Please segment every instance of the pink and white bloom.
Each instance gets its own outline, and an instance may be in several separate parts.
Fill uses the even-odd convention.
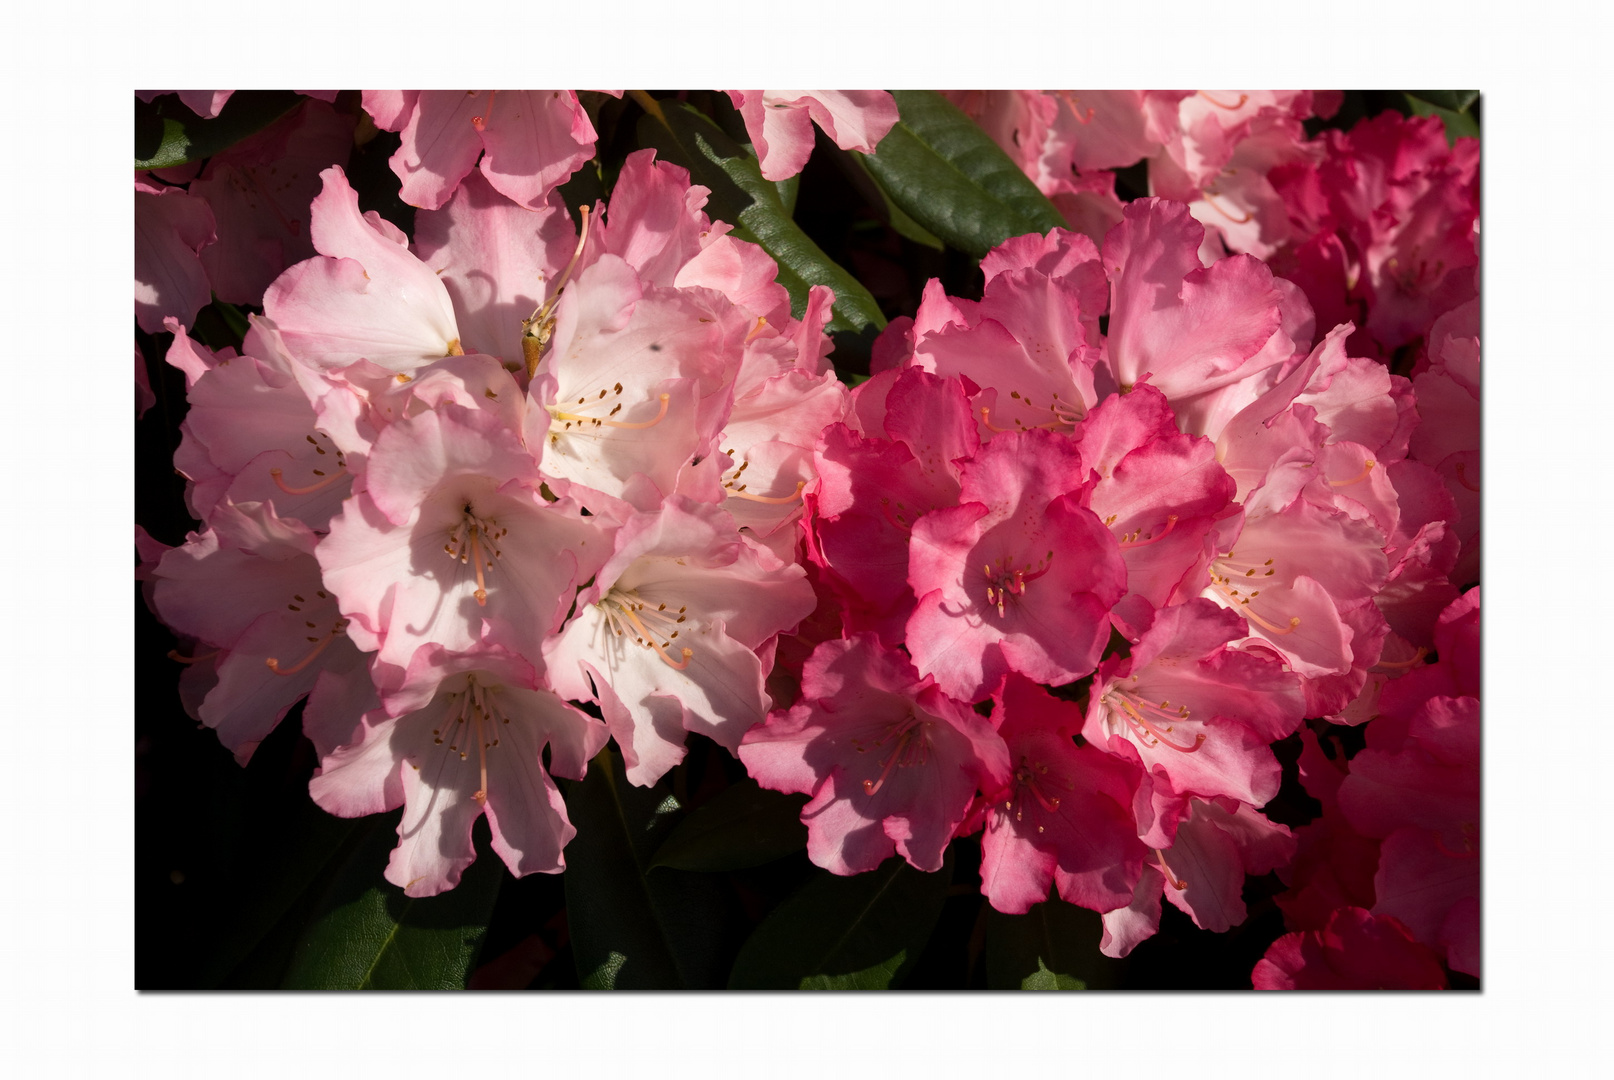
[[[454,887],[476,856],[471,831],[477,817],[488,816],[493,848],[514,875],[564,871],[563,848],[576,833],[551,774],[582,780],[589,760],[605,746],[608,736],[604,726],[536,684],[531,666],[499,650],[481,649],[458,655],[430,645],[413,657],[405,683],[410,691],[393,699],[392,712],[371,711],[351,743],[326,754],[309,785],[317,804],[340,817],[357,817],[405,806],[398,841],[384,876],[411,897],[431,896]]]
[[[575,617],[543,649],[554,689],[571,699],[597,701],[622,752],[629,782],[648,787],[683,758],[685,732],[704,734],[733,752],[747,730],[765,718],[771,701],[762,688],[775,635],[791,629],[811,612],[816,602],[801,566],[781,563],[771,552],[739,534],[731,517],[716,507],[673,494],[654,512],[635,513],[618,532],[614,552],[577,597]]]
[[[875,90],[728,90],[729,97],[740,112],[757,155],[763,177],[776,182],[799,174],[809,157],[814,139],[812,126],[815,122],[839,148],[870,154],[898,120],[897,106],[889,93]]]

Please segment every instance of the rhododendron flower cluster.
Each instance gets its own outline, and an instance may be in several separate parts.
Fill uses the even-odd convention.
[[[628,785],[655,787],[706,738],[760,788],[797,796],[810,863],[846,879],[896,861],[935,874],[958,844],[979,850],[978,894],[1005,917],[1059,902],[1095,912],[1093,949],[1121,959],[1162,928],[1163,900],[1206,932],[1244,924],[1247,882],[1275,872],[1287,930],[1253,972],[1256,987],[1448,986],[1448,971],[1479,976],[1477,145],[1447,145],[1438,121],[1385,115],[1308,139],[1301,122],[1339,109],[1339,92],[951,92],[1072,226],[1003,239],[980,261],[980,291],[961,296],[936,279],[872,341],[866,377],[836,366],[847,287],[806,282],[713,205],[714,191],[650,147],[627,153],[603,195],[574,201],[566,184],[603,151],[586,99],[634,109],[642,92],[364,91],[363,123],[398,136],[388,163],[414,213],[410,230],[369,209],[344,168],[355,116],[313,99],[188,177],[137,175],[136,322],[166,333],[189,400],[174,461],[196,529],[173,548],[138,533],[147,602],[178,637],[186,708],[244,765],[295,711],[319,761],[307,789],[320,808],[349,819],[403,808],[385,879],[415,898],[455,889],[477,856],[476,821],[511,875],[562,873],[578,831],[563,787],[616,759]],[[884,91],[727,91],[764,180],[800,174],[817,125],[840,150],[874,155],[900,113]],[[208,298],[253,306],[238,347],[208,348],[191,330]],[[1308,821],[1268,814],[1298,750],[1298,782],[1322,810]],[[1121,202],[1111,172],[1143,160],[1154,195]],[[204,116],[227,106],[221,92],[183,99]]]

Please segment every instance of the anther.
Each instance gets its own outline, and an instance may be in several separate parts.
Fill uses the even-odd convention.
[[[307,668],[325,649],[331,641],[345,632],[346,620],[338,620],[327,634],[302,661],[290,668],[282,669],[277,658],[271,657],[265,659],[266,666],[277,675],[288,676],[293,675]]]

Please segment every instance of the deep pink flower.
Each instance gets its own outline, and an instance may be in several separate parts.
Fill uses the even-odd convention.
[[[920,677],[902,653],[883,647],[871,633],[824,643],[816,648],[802,670],[802,701],[747,733],[737,751],[749,774],[766,788],[813,795],[801,815],[808,828],[808,854],[814,863],[843,876],[872,870],[895,851],[921,871],[939,869],[944,850],[964,817],[978,788],[998,791],[1010,783],[1008,751],[1001,737],[971,709],[943,694],[929,677]]]
[[[1198,598],[1161,610],[1128,658],[1113,657],[1100,664],[1082,734],[1092,744],[1105,748],[1118,739],[1130,742],[1148,771],[1165,777],[1175,792],[1205,797],[1224,795],[1260,807],[1278,793],[1280,768],[1268,745],[1291,734],[1304,716],[1305,702],[1298,678],[1272,658],[1227,647],[1245,635],[1245,622],[1234,613]]]
[[[1425,990],[1449,988],[1445,973],[1434,953],[1414,940],[1403,924],[1388,916],[1376,916],[1358,907],[1341,907],[1324,928],[1288,934],[1278,939],[1254,968],[1251,979],[1256,990],[1351,990],[1374,989]]]
[[[1077,450],[1066,437],[1045,430],[1001,433],[964,466],[959,506],[931,511],[913,525],[908,582],[919,602],[908,623],[907,642],[919,672],[934,676],[944,691],[965,701],[987,697],[1009,670],[1052,685],[1070,682],[1093,670],[1109,637],[1108,609],[1125,593],[1125,567],[1114,538],[1086,505]]]
[[[998,910],[1016,915],[1047,898],[1051,882],[1063,900],[1101,912],[1129,904],[1147,851],[1136,834],[1130,810],[1140,773],[1132,762],[1071,741],[1083,721],[1079,706],[1058,700],[1025,678],[1011,674],[994,697],[993,720],[1009,751],[1013,782],[1004,790],[990,793],[983,838],[982,891]]]

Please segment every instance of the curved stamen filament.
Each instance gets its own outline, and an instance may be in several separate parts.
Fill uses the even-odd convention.
[[[347,620],[338,620],[331,629],[301,661],[291,668],[281,669],[278,658],[272,657],[266,658],[266,666],[277,675],[288,676],[296,674],[309,666],[328,646],[336,638],[345,632]]]
[[[1460,462],[1455,464],[1455,475],[1460,484],[1469,491],[1476,493],[1480,493],[1480,488],[1470,481],[1465,474],[1464,463]]]
[[[470,558],[475,567],[477,587],[473,594],[479,606],[485,606],[487,597],[484,575],[484,562],[480,542],[480,527],[474,523],[469,526],[470,540]]]
[[[1178,520],[1178,515],[1169,515],[1164,529],[1145,540],[1123,539],[1119,545],[1123,550],[1127,550],[1150,545],[1161,540],[1173,530]],[[1134,538],[1138,533],[1134,533],[1129,535]]]
[[[1124,710],[1122,718],[1147,746],[1163,745],[1182,753],[1193,753],[1200,749],[1207,737],[1203,732],[1198,734],[1190,745],[1180,745],[1167,738],[1167,734],[1173,730],[1173,726],[1168,724],[1162,730],[1143,715],[1129,698],[1117,691],[1112,699]],[[1180,719],[1186,719],[1189,714],[1187,708],[1181,708],[1175,716]],[[1155,706],[1145,705],[1150,711],[1161,712]]]
[[[1176,890],[1180,892],[1186,889],[1186,882],[1176,877],[1171,871],[1164,858],[1163,852],[1157,849],[1154,853],[1158,864],[1168,883]]]
[[[757,337],[768,324],[764,317],[758,316],[755,324],[744,340],[744,344],[748,344]]]
[[[186,657],[180,654],[175,650],[170,650],[166,655],[172,660],[187,665],[203,662],[220,654],[223,649],[215,649],[209,652],[190,657]]]
[[[1300,624],[1300,616],[1291,616],[1288,626],[1279,626],[1267,620],[1251,609],[1246,601],[1237,608],[1238,612],[1267,630],[1268,632],[1279,635],[1286,635],[1293,632]]]
[[[1399,661],[1388,661],[1380,659],[1373,667],[1380,668],[1409,669],[1422,661],[1429,651],[1426,647],[1418,647],[1414,656],[1407,660]]]
[[[1005,428],[999,427],[993,424],[990,419],[990,409],[986,406],[980,406],[981,423],[990,430],[994,432],[1002,432],[1016,430],[1012,428]]]
[[[799,501],[806,481],[797,480],[794,493],[788,495],[776,497],[763,496],[750,493],[743,490],[743,486],[739,489],[730,488],[726,490],[727,496],[740,498],[761,503],[780,505]]]
[[[622,429],[641,430],[656,426],[667,415],[670,398],[668,393],[659,394],[660,409],[657,415],[648,421],[638,422],[617,421],[606,418],[597,418],[584,415],[552,410],[552,415],[559,420],[576,422],[580,424],[591,424],[596,427],[605,426]]]
[[[1248,101],[1248,94],[1240,94],[1237,102],[1231,105],[1225,103],[1218,100],[1209,93],[1203,90],[1198,90],[1197,94],[1216,106],[1225,110],[1232,111],[1239,109]]]
[[[1366,479],[1375,467],[1377,463],[1372,459],[1367,459],[1364,464],[1359,474],[1349,480],[1343,481],[1328,481],[1333,488],[1339,488],[1356,484]]]
[[[1207,190],[1201,193],[1203,200],[1233,223],[1238,224],[1246,224],[1253,220],[1253,215],[1248,212],[1244,212],[1240,215],[1236,215],[1230,212],[1215,199],[1216,193]]]
[[[883,763],[882,771],[876,780],[863,780],[862,785],[866,795],[876,795],[894,768],[915,764],[924,765],[928,759],[929,742],[922,729],[922,725],[916,714],[910,712],[902,722],[874,744],[879,746],[887,738],[895,738],[896,744]]]
[[[681,649],[681,660],[677,661],[673,660],[666,650],[667,646],[657,642],[657,636],[650,631],[631,607],[622,607],[620,609],[632,625],[638,630],[642,640],[648,645],[671,667],[681,671],[688,667],[693,650],[687,647]]]
[[[1062,99],[1069,108],[1076,121],[1084,126],[1090,124],[1095,115],[1095,110],[1091,107],[1085,108],[1085,115],[1077,106],[1075,97],[1068,91],[1061,91],[1058,96]]]
[[[522,347],[529,377],[534,377],[543,352],[553,331],[551,312],[575,268],[584,250],[590,226],[590,208],[586,205],[579,207],[581,222],[577,244],[574,253],[547,300],[534,311],[533,315],[523,322]]]
[[[284,482],[282,470],[278,467],[271,467],[269,471],[276,485],[284,492],[291,495],[303,495],[321,491],[349,475],[344,466],[328,476],[319,470],[314,470],[315,474],[325,478],[306,487],[291,487]]]

